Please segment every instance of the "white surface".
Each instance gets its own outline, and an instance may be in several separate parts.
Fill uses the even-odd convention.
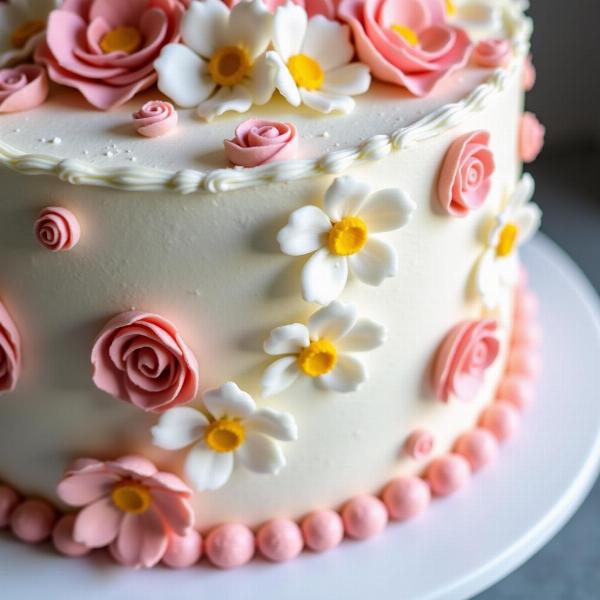
[[[134,592],[135,596],[147,600],[169,597],[175,591],[178,600],[218,597],[245,600],[349,600],[390,596],[403,600],[464,599],[484,589],[513,570],[546,543],[564,524],[581,503],[596,478],[600,454],[600,325],[598,300],[591,287],[571,261],[547,239],[537,238],[524,254],[534,288],[543,299],[542,319],[545,331],[544,372],[537,403],[526,415],[522,434],[504,448],[498,464],[477,476],[469,487],[455,497],[434,504],[424,517],[408,524],[389,526],[381,536],[369,542],[347,542],[334,552],[321,556],[308,555],[286,565],[274,566],[257,562],[233,572],[221,572],[203,565],[180,573],[159,569],[148,572],[132,572],[111,566],[105,558],[70,561],[53,555],[49,550],[27,547],[5,536],[0,541],[0,576],[3,597],[103,600],[121,599]]]

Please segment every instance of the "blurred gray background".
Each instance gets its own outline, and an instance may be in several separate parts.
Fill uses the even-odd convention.
[[[527,168],[536,178],[536,200],[544,210],[543,231],[557,242],[581,267],[597,290],[600,291],[600,0],[531,0],[530,13],[535,23],[533,54],[538,76],[536,87],[527,97],[527,109],[535,113],[546,128],[546,147],[538,160]],[[596,600],[600,598],[600,484],[597,483],[590,496],[572,520],[545,548],[518,570],[496,585],[478,596],[476,600]]]

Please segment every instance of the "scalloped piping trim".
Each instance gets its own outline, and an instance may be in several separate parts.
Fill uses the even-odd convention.
[[[515,373],[514,366],[511,362],[510,355],[517,350],[522,353],[524,351],[539,359],[539,347],[533,343],[528,344],[521,341],[516,340],[513,334],[510,346],[507,364],[505,371],[499,382],[498,388],[500,390],[503,380],[507,377]],[[519,411],[523,408],[515,404],[508,399],[501,398],[497,393],[494,401],[483,410],[481,416],[479,423],[479,427],[488,428],[487,422],[482,422],[483,416],[489,408],[499,401],[512,407],[515,421],[519,419]],[[252,532],[255,542],[255,551],[252,556],[260,555],[260,544],[256,541],[261,528],[259,527],[256,532]],[[539,322],[537,316],[533,315],[529,315],[527,323],[535,327],[539,327]],[[207,558],[209,563],[214,564],[211,560],[210,554],[204,551],[200,557],[193,563],[188,566],[195,566],[202,557]],[[532,380],[536,377],[533,373],[527,374],[517,370],[517,373],[527,380]],[[55,522],[55,527],[60,521],[60,516],[64,516],[68,514],[75,514],[71,512],[63,513],[57,509],[55,514],[60,515]],[[379,500],[381,494],[376,494],[368,497],[385,506],[385,504]],[[299,528],[302,533],[302,539],[304,550],[309,548],[301,527]],[[516,314],[519,310],[518,300],[520,296],[518,291],[515,291],[516,295],[515,312]],[[422,479],[429,485],[427,478],[427,474],[428,466],[423,471]],[[388,518],[387,522],[395,522],[389,513],[389,509],[385,507]],[[366,539],[375,535],[380,531],[375,531],[359,539]],[[204,536],[204,540],[213,531],[217,530],[222,526],[216,526]],[[519,291],[522,293],[533,293],[525,286]],[[344,533],[346,537],[352,537],[348,532],[344,524]],[[343,513],[343,508],[348,503],[344,503],[338,512]],[[493,428],[488,429],[497,437],[497,434],[494,434]],[[47,539],[52,535],[49,529]],[[508,438],[497,439],[501,442]],[[10,518],[9,516],[7,525],[10,526]],[[16,509],[17,505],[12,508],[12,512]],[[438,498],[431,493],[434,499]],[[439,460],[439,456],[433,460]],[[31,500],[26,497],[25,500]],[[263,555],[263,558],[269,558]],[[206,546],[203,542],[202,546]],[[451,449],[451,453],[454,451]],[[298,523],[300,525],[302,521]]]
[[[38,154],[26,154],[0,140],[0,163],[24,175],[53,175],[70,184],[100,186],[129,191],[168,191],[183,194],[198,192],[219,193],[269,183],[284,182],[324,175],[336,175],[346,171],[355,163],[362,160],[377,161],[394,152],[408,149],[421,142],[428,140],[461,123],[472,113],[482,111],[490,104],[495,95],[503,91],[512,77],[518,72],[522,61],[529,52],[529,40],[533,29],[531,19],[521,14],[515,15],[516,6],[505,6],[505,18],[511,20],[513,57],[507,67],[496,69],[490,79],[473,90],[469,95],[459,102],[445,105],[409,126],[399,129],[390,135],[385,134],[375,135],[357,146],[328,153],[318,158],[274,163],[248,169],[218,169],[208,173],[189,169],[176,172],[144,167],[130,167],[115,169],[98,167],[77,159],[64,159]]]

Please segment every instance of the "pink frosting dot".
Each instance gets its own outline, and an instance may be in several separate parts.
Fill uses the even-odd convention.
[[[464,486],[468,482],[470,475],[470,467],[468,461],[461,455],[454,453],[435,459],[429,467],[427,471],[427,479],[433,493],[438,496],[446,496],[455,492]]]
[[[66,556],[73,557],[78,557],[83,556],[89,553],[91,549],[84,545],[74,540],[73,534],[76,518],[76,514],[67,514],[60,518],[54,527],[52,534],[52,541],[57,551]]]
[[[388,516],[385,506],[378,498],[368,495],[362,495],[354,498],[347,502],[343,508],[341,514],[347,535],[355,539],[365,539],[373,536],[381,532],[387,524]]]
[[[532,349],[538,349],[541,347],[543,339],[543,331],[539,322],[535,320],[523,319],[517,319],[514,323],[512,342],[513,346],[526,347]]]
[[[163,563],[171,568],[178,569],[190,567],[199,561],[202,554],[202,538],[198,531],[191,529],[186,535],[182,536],[172,534],[169,539],[168,549],[162,559]]]
[[[316,552],[321,552],[329,550],[335,547],[342,541],[344,534],[344,530],[342,518],[337,512],[330,510],[320,510],[309,514],[303,521],[301,527],[307,547]]]
[[[385,488],[383,494],[383,500],[392,519],[399,521],[407,520],[415,517],[424,512],[429,504],[431,496],[431,492],[429,487],[423,479],[416,477],[403,477],[392,480]]]
[[[500,442],[506,441],[516,433],[520,424],[520,420],[517,410],[509,403],[505,401],[498,401],[486,408],[482,415],[481,422],[481,426],[490,431],[496,438]]]
[[[510,403],[517,409],[521,411],[531,404],[535,395],[534,387],[531,381],[527,378],[521,375],[515,374],[508,374],[500,383],[497,393],[497,399]]]
[[[251,530],[244,525],[235,523],[230,523],[221,525],[210,531],[205,540],[205,551],[207,556],[211,563],[218,567],[225,569],[233,568],[244,564],[250,561],[254,554],[255,550],[255,543],[254,536]]]
[[[511,352],[509,356],[508,367],[509,374],[517,374],[530,379],[536,379],[540,374],[542,366],[541,361],[541,357],[538,351],[534,349],[525,347],[515,347]]]
[[[476,471],[486,466],[495,460],[498,453],[498,442],[491,432],[482,428],[477,428],[462,435],[458,440],[455,447],[456,452],[464,457],[468,462],[472,470]]]
[[[141,135],[149,138],[153,138],[163,136],[174,130],[178,122],[178,115],[172,104],[168,102],[157,100],[153,100],[145,103],[141,109],[133,114],[134,126],[137,132]]]
[[[44,541],[50,537],[56,518],[55,510],[46,502],[41,500],[27,500],[15,508],[10,519],[10,524],[14,535],[19,539],[25,542],[34,544]]]
[[[531,320],[539,316],[540,302],[536,293],[529,289],[525,289],[517,292],[515,307],[515,319],[526,321],[527,320]]]
[[[10,517],[16,507],[19,504],[20,498],[17,492],[13,489],[5,485],[0,485],[0,529],[8,526],[10,522]]]
[[[259,550],[263,556],[272,561],[277,562],[281,562],[290,560],[298,556],[302,550],[303,546],[303,540],[300,528],[295,522],[287,519],[274,519],[262,525],[258,531],[256,538],[256,542]]]
[[[417,460],[420,460],[430,455],[434,446],[434,438],[432,434],[425,430],[415,430],[408,438],[405,444],[405,450],[409,456]]]

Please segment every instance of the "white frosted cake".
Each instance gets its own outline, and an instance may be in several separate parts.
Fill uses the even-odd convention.
[[[128,566],[192,566],[204,555],[216,567],[237,567],[259,553],[275,562],[335,547],[344,536],[360,539],[374,535],[389,521],[401,521],[421,514],[431,500],[454,492],[495,457],[499,444],[514,432],[539,370],[537,306],[518,261],[518,250],[539,228],[540,211],[532,201],[533,181],[521,168],[540,151],[544,128],[523,107],[524,91],[532,87],[535,74],[528,55],[531,26],[522,2],[503,0],[355,0],[285,3],[158,0],[66,0],[62,2],[11,0],[0,6],[0,150],[2,197],[0,208],[0,522],[26,543],[52,539],[57,550],[72,557],[106,546],[117,561]]]

